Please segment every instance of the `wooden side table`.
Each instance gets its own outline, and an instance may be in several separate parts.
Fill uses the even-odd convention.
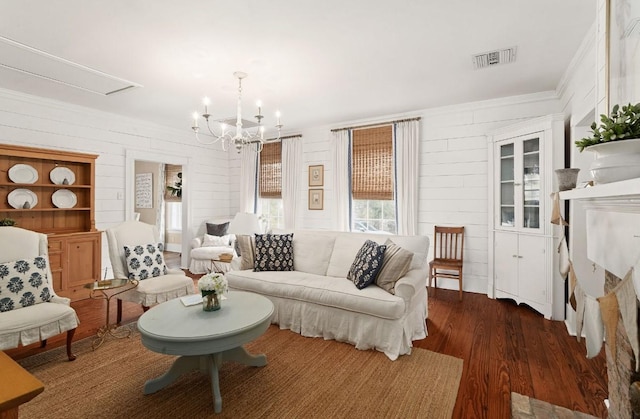
[[[11,419],[18,418],[18,410],[20,405],[29,401],[44,391],[44,384],[14,361],[7,355],[3,352],[0,352],[0,368],[3,378],[0,382],[0,419]]]

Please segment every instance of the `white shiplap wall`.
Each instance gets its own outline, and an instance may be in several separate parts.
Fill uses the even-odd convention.
[[[488,223],[487,204],[487,142],[486,135],[497,128],[527,119],[558,112],[560,108],[560,103],[554,91],[537,94],[473,103],[385,116],[373,119],[343,122],[329,126],[317,127],[302,130],[303,154],[303,162],[299,175],[297,228],[328,230],[335,229],[335,206],[333,182],[333,161],[330,129],[335,128],[381,122],[409,117],[422,116],[421,131],[419,183],[419,233],[432,237],[434,225],[464,225],[466,229],[464,275],[464,290],[486,294],[487,288]],[[307,209],[308,177],[308,165],[324,164],[324,211],[311,211]],[[230,163],[230,172],[234,178],[239,176],[239,160],[234,157]],[[238,208],[237,186],[235,180],[231,194],[232,211]],[[448,282],[444,279],[442,287],[457,288],[457,281]]]
[[[102,231],[125,220],[127,210],[125,205],[135,205],[125,201],[126,192],[125,169],[127,152],[139,155],[148,152],[155,155],[180,156],[187,159],[191,177],[184,182],[190,182],[189,191],[191,196],[184,243],[188,243],[192,236],[206,219],[228,217],[230,213],[230,187],[227,155],[214,146],[202,146],[197,143],[187,123],[184,130],[178,130],[68,104],[0,89],[0,143],[67,150],[97,154],[96,171],[96,227]],[[106,240],[103,234],[103,269],[110,266]],[[183,255],[188,253],[188,247],[183,246]]]

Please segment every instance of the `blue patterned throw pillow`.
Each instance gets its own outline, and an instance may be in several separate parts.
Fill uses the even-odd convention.
[[[154,244],[124,246],[124,252],[126,260],[126,266],[128,270],[128,278],[131,280],[142,280],[167,274],[168,270],[163,257],[163,253],[164,247],[163,243],[152,243]]]
[[[280,235],[274,234],[255,235],[255,252],[254,271],[293,271],[293,233],[289,234],[284,234]]]
[[[382,266],[386,245],[380,245],[368,239],[363,245],[357,254],[346,278],[350,280],[355,284],[358,289],[363,289],[374,282]]]
[[[50,301],[52,297],[51,287],[48,281],[47,267],[48,261],[46,257],[39,256],[31,260],[19,260],[0,264],[0,312],[10,311],[44,302]]]

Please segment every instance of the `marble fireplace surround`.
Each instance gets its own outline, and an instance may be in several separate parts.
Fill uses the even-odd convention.
[[[640,270],[640,178],[599,185],[592,187],[561,192],[560,197],[564,200],[576,200],[582,203],[586,211],[587,249],[588,258],[605,269],[605,293],[609,292],[626,274],[632,266],[636,265],[636,271]],[[609,418],[632,418],[632,413],[629,391],[630,383],[639,379],[634,370],[635,360],[621,321],[619,321],[616,337],[617,347],[617,359],[614,363],[612,355],[606,345],[609,399]],[[637,294],[640,289],[640,272],[636,272],[634,282]]]

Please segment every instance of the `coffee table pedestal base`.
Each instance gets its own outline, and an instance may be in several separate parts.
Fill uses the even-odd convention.
[[[219,384],[219,370],[223,361],[234,361],[248,366],[261,367],[267,365],[267,360],[265,354],[253,355],[249,353],[242,347],[237,347],[226,351],[207,355],[189,356],[181,356],[177,358],[167,372],[161,376],[147,381],[144,387],[144,394],[151,394],[156,392],[171,384],[183,374],[196,370],[200,370],[210,376],[213,396],[214,410],[216,413],[220,413],[222,409],[222,402]]]

